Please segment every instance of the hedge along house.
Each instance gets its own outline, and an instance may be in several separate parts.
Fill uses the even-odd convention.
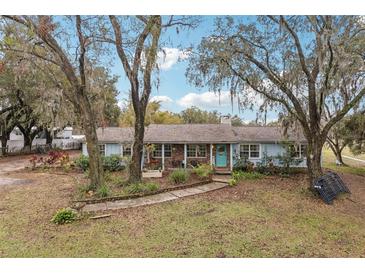
[[[292,134],[284,138],[279,127],[263,126],[245,126],[235,127],[228,123],[223,123],[219,124],[176,124],[172,125],[162,124],[152,124],[146,127],[144,142],[146,143],[143,152],[142,167],[148,169],[157,169],[190,168],[200,164],[205,163],[213,165],[217,171],[231,171],[236,161],[241,158],[245,158],[257,165],[265,156],[274,156],[281,155],[286,152],[287,147],[287,142],[292,142],[292,144],[296,157],[304,160],[295,166],[302,167],[306,167],[305,153],[306,147],[306,141],[302,135]],[[106,127],[108,128],[99,128],[97,132],[101,154],[106,156],[117,155],[124,157],[130,156],[134,133],[132,128]],[[86,144],[83,142],[83,154],[87,156]],[[274,164],[279,165],[278,161]]]

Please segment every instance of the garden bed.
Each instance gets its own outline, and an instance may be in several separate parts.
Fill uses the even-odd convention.
[[[196,182],[188,184],[180,185],[169,187],[163,188],[152,192],[144,193],[139,193],[127,195],[117,196],[113,196],[102,198],[87,199],[81,200],[75,200],[71,202],[78,203],[83,203],[90,204],[104,202],[112,201],[123,200],[138,198],[153,195],[170,191],[179,190],[188,188],[202,185],[207,184],[213,182],[210,180],[204,180],[202,181]]]
[[[88,190],[88,182],[86,177],[79,186],[79,192],[75,193],[74,202],[81,202],[94,203],[104,201],[109,201],[121,199],[129,199],[141,197],[160,193],[172,190],[182,189],[199,185],[211,182],[211,176],[204,177],[200,177],[191,171],[182,171],[189,174],[185,180],[178,182],[173,181],[170,176],[174,171],[163,171],[163,177],[155,178],[143,178],[142,182],[138,183],[128,183],[128,172],[124,170],[123,171],[111,172],[106,172],[104,185],[95,190]]]

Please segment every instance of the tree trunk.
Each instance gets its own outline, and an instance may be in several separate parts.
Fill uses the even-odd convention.
[[[323,174],[322,170],[321,161],[322,150],[324,143],[324,139],[323,141],[321,137],[312,135],[314,136],[308,140],[307,153],[307,166],[309,178],[310,189],[314,190],[313,189],[313,183],[315,179]]]
[[[46,128],[45,128],[44,132],[45,132],[46,141],[46,145],[49,145],[51,148],[53,139],[52,136],[51,131]]]
[[[33,138],[32,139],[31,134],[25,133],[23,133],[24,140],[23,143],[23,151],[29,152],[31,151]]]
[[[7,144],[8,136],[7,137],[5,133],[4,135],[1,135],[1,155],[7,155],[7,147],[6,149]]]
[[[129,177],[128,181],[131,183],[137,183],[142,181],[142,177],[141,164],[143,150],[144,130],[144,117],[143,113],[139,113],[139,115],[136,115],[135,126],[134,141],[133,146],[132,157],[131,162],[129,168]]]
[[[342,165],[346,165],[343,161],[342,157],[342,153],[343,147],[341,149],[338,143],[335,143],[331,144],[330,142],[329,146],[334,154],[336,158],[336,164],[340,163],[338,164]]]
[[[95,189],[99,186],[103,184],[104,180],[104,175],[101,154],[100,156],[100,151],[98,145],[98,141],[95,128],[91,126],[86,126],[85,128],[84,126],[86,140],[87,144],[87,149],[89,157],[89,172],[90,184],[93,189]]]
[[[89,170],[90,186],[95,189],[104,183],[104,172],[103,168],[102,159],[100,152],[96,130],[96,125],[92,109],[87,97],[85,93],[81,93],[79,96],[81,114],[83,127],[87,144],[87,149],[89,157]]]

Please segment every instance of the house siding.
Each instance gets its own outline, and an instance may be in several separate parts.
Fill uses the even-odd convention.
[[[267,156],[275,156],[282,155],[286,151],[284,146],[282,144],[268,143],[259,143],[260,147],[260,158],[258,159],[248,159],[248,160],[256,165],[259,161],[260,162],[265,154],[265,152]],[[238,158],[239,160],[240,150],[240,144],[254,144],[251,142],[243,142],[245,143],[235,144],[233,145],[234,155],[234,162],[235,164]],[[306,167],[306,158],[304,158],[304,160],[295,167]],[[279,165],[279,163],[277,159],[274,160],[274,165]]]

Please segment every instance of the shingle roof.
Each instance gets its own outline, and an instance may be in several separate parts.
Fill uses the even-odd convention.
[[[134,129],[132,128],[109,127],[108,127],[104,128],[98,128],[97,131],[98,140],[101,142],[107,142],[126,143],[130,143],[133,141]]]
[[[289,130],[287,138],[284,137],[282,127],[266,126],[241,126],[239,127],[232,127],[232,129],[235,133],[237,140],[241,141],[270,142],[282,141],[286,140],[293,141],[306,141],[305,137],[300,133],[295,133]]]
[[[153,124],[146,127],[145,135],[144,139],[145,143],[230,143],[246,141],[247,142],[276,142],[285,140],[280,127],[264,126],[246,126],[234,127],[228,124],[176,124],[172,125],[160,124]],[[132,128],[106,127],[108,128],[97,128],[98,141],[102,142],[106,142],[129,143],[133,142],[134,129]],[[291,133],[287,140],[296,141],[305,141],[304,135]]]

